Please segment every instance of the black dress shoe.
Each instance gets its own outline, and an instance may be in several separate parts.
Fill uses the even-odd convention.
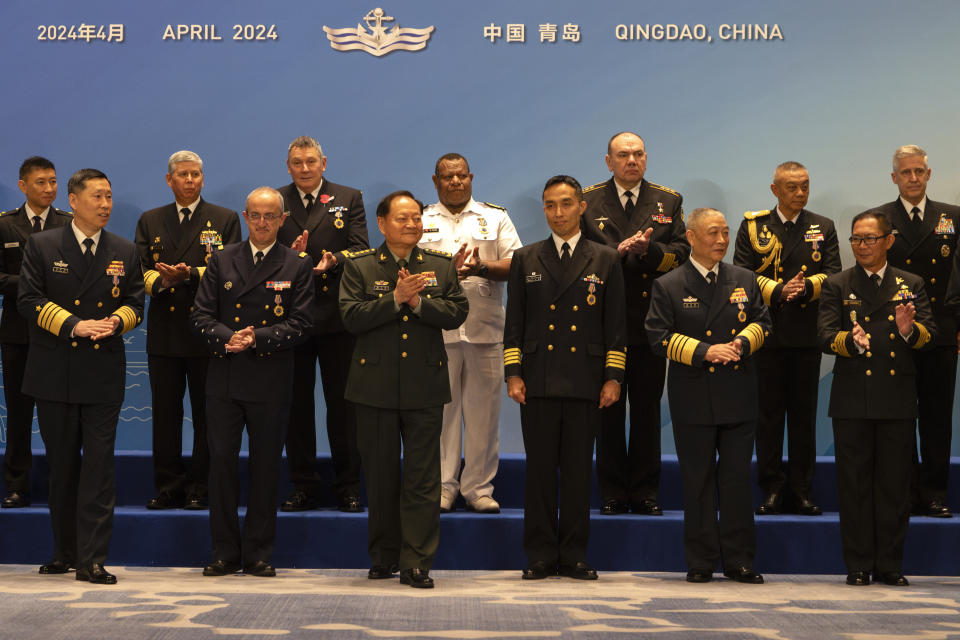
[[[194,494],[187,497],[186,502],[183,508],[186,510],[206,510],[208,507],[208,500],[206,496]]]
[[[522,571],[522,579],[527,580],[538,580],[557,575],[557,570],[555,565],[551,565],[544,561],[537,561],[532,563]]]
[[[243,573],[245,574],[260,577],[276,577],[276,572],[270,563],[261,560],[256,562],[243,568]]]
[[[696,583],[702,583],[711,582],[713,575],[711,570],[700,570],[692,569],[687,572],[686,579],[687,582]]]
[[[319,503],[315,498],[300,490],[295,490],[280,506],[281,511],[290,512],[294,512],[310,510],[317,508]]]
[[[558,572],[559,575],[580,580],[597,580],[598,576],[597,571],[584,561],[580,561],[573,565],[560,565]]]
[[[220,577],[238,572],[240,569],[239,563],[220,560],[216,560],[205,567],[203,571],[203,575],[209,577]]]
[[[358,496],[351,495],[340,496],[338,509],[342,512],[355,513],[359,513],[364,511],[364,508]]]
[[[776,493],[771,493],[760,504],[755,511],[756,515],[775,515],[781,513],[781,496]]]
[[[600,511],[601,515],[617,515],[627,512],[627,506],[619,500],[610,498],[611,499],[604,499]]]
[[[0,507],[5,508],[21,508],[30,506],[30,499],[28,493],[17,491],[12,491],[0,502]]]
[[[882,582],[887,585],[892,586],[900,586],[904,587],[909,586],[909,582],[903,574],[898,572],[887,572],[885,573],[875,573],[874,578],[874,582]]]
[[[383,579],[391,579],[398,570],[398,565],[394,564],[388,566],[380,565],[372,565],[368,572],[368,579],[374,580]]]
[[[146,508],[152,510],[161,510],[181,508],[185,507],[185,499],[181,496],[165,492],[161,492],[146,504]]]
[[[848,573],[846,580],[846,585],[857,586],[865,586],[870,585],[871,581],[869,573],[864,571],[856,571]]]
[[[663,516],[663,510],[656,500],[643,500],[638,503],[634,503],[632,506],[632,511],[634,514],[655,516]]]
[[[748,567],[738,567],[740,568],[729,570],[724,570],[724,575],[730,579],[741,583],[750,584],[763,584],[764,582],[762,575],[755,573],[753,569]]]
[[[405,569],[400,572],[400,583],[408,585],[415,588],[434,588],[434,580],[428,576],[428,570],[415,568],[413,569]]]
[[[55,560],[52,561],[39,567],[39,574],[44,575],[55,575],[67,573],[70,569],[74,568],[74,564],[61,560]]]
[[[934,500],[929,503],[924,510],[923,515],[940,518],[952,518],[952,513],[948,507],[938,500]]]
[[[810,516],[818,516],[822,515],[822,509],[807,498],[803,498],[801,499],[797,499],[796,504],[796,511],[799,515]]]
[[[77,569],[76,574],[76,580],[85,581],[95,584],[100,584],[109,585],[116,584],[117,580],[116,576],[108,572],[102,564],[95,563],[87,567]]]

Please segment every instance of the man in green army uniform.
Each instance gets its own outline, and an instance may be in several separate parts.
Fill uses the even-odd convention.
[[[422,205],[409,191],[397,191],[386,196],[377,206],[377,223],[386,240],[379,248],[343,255],[348,256],[341,281],[340,308],[345,328],[357,337],[346,388],[346,399],[356,404],[358,443],[364,470],[369,504],[368,549],[371,558],[370,579],[387,579],[400,570],[400,583],[419,588],[434,587],[429,571],[438,546],[441,481],[439,442],[444,404],[451,400],[447,359],[441,331],[459,328],[467,316],[468,302],[458,282],[455,262],[450,254],[416,247],[423,234]],[[401,474],[401,439],[404,460]]]

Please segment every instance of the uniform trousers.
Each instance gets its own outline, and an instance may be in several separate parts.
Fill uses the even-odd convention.
[[[186,493],[200,497],[206,497],[209,468],[209,451],[207,443],[207,429],[205,405],[205,386],[209,357],[175,357],[148,355],[153,413],[153,456],[154,484],[158,493],[168,493],[179,495]],[[189,388],[193,434],[192,455],[188,471],[185,467],[182,455],[183,421],[184,417],[183,401],[186,389]]]
[[[919,460],[914,452],[915,480],[915,501],[925,505],[933,501],[947,503],[947,494],[953,420],[953,408],[958,357],[956,345],[936,346],[930,350],[914,352],[917,373],[916,382],[918,400]],[[913,447],[916,451],[916,442]]]
[[[552,566],[557,564],[572,566],[579,562],[585,562],[590,520],[589,515],[590,482],[593,448],[602,413],[595,400],[527,397],[526,404],[521,405],[521,421],[526,461],[523,544],[529,563],[544,562]]]
[[[810,499],[811,495],[816,453],[816,418],[821,354],[817,348],[764,348],[756,354],[760,403],[760,416],[757,424],[756,441],[758,483],[764,495],[781,494],[788,484],[793,496],[800,499]],[[785,417],[788,437],[788,463],[785,471],[782,465]]]
[[[660,405],[665,383],[666,359],[653,354],[648,344],[629,344],[624,383],[619,401],[602,412],[602,420],[597,438],[597,474],[602,500],[614,499],[624,503],[638,503],[644,500],[657,500],[661,467],[661,414]],[[630,435],[628,448],[626,433],[626,406],[628,397],[630,408]]]
[[[30,479],[29,474],[32,464],[32,455],[31,446],[33,417],[35,400],[21,391],[28,350],[28,344],[0,343],[0,356],[4,385],[4,398],[7,412],[6,429],[6,445],[3,463],[3,474],[8,492],[30,493]]]
[[[875,570],[882,573],[900,572],[909,518],[910,471],[911,442],[914,438],[914,420],[866,420],[833,418],[833,423],[843,556],[848,572]]]
[[[326,428],[334,472],[333,490],[339,497],[359,496],[361,487],[361,465],[357,445],[356,422],[353,404],[344,398],[347,379],[356,338],[345,332],[313,335],[297,347],[295,352],[293,401],[290,412],[290,422],[286,443],[286,450],[291,480],[295,488],[315,497],[319,492],[322,481],[317,472],[316,451],[315,396],[316,370],[319,363],[326,413]]]
[[[750,468],[755,432],[755,421],[719,425],[685,424],[674,422],[673,429],[681,476],[684,510],[684,540],[686,560],[689,569],[712,572],[720,561],[724,570],[735,570],[741,567],[752,568],[756,543],[750,477]]]
[[[443,410],[442,406],[410,410],[383,409],[356,403],[358,442],[364,470],[369,507],[368,524],[368,552],[373,565],[389,566],[397,563],[400,569],[430,569],[438,547],[441,484],[440,475],[440,438]],[[401,468],[401,445],[403,457]]]
[[[249,566],[259,561],[270,562],[275,541],[279,476],[284,442],[290,407],[289,402],[250,402],[207,396],[208,439],[210,454],[209,499],[213,559]],[[249,461],[249,488],[246,514],[241,535],[238,513],[239,499],[238,462],[245,424],[248,435]]]
[[[499,460],[499,418],[501,405],[503,380],[503,344],[475,344],[460,341],[446,344],[452,401],[444,405],[443,426],[440,439],[442,494],[454,499],[461,492],[468,503],[482,496],[493,496],[493,480],[497,472]],[[460,474],[461,450],[463,454],[463,470]]]
[[[121,407],[121,403],[93,404],[80,404],[38,400],[37,409],[41,435],[44,441],[49,469],[49,504],[54,540],[54,559],[80,567],[106,563],[112,530],[115,501],[114,448],[117,424]]]

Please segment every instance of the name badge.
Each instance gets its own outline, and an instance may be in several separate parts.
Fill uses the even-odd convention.
[[[15,248],[20,246],[20,242],[6,242],[8,243],[4,243],[4,248]]]

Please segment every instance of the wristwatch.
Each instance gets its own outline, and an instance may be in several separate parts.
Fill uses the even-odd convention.
[[[487,264],[481,262],[478,268],[478,276],[486,278],[488,276],[489,268]]]

